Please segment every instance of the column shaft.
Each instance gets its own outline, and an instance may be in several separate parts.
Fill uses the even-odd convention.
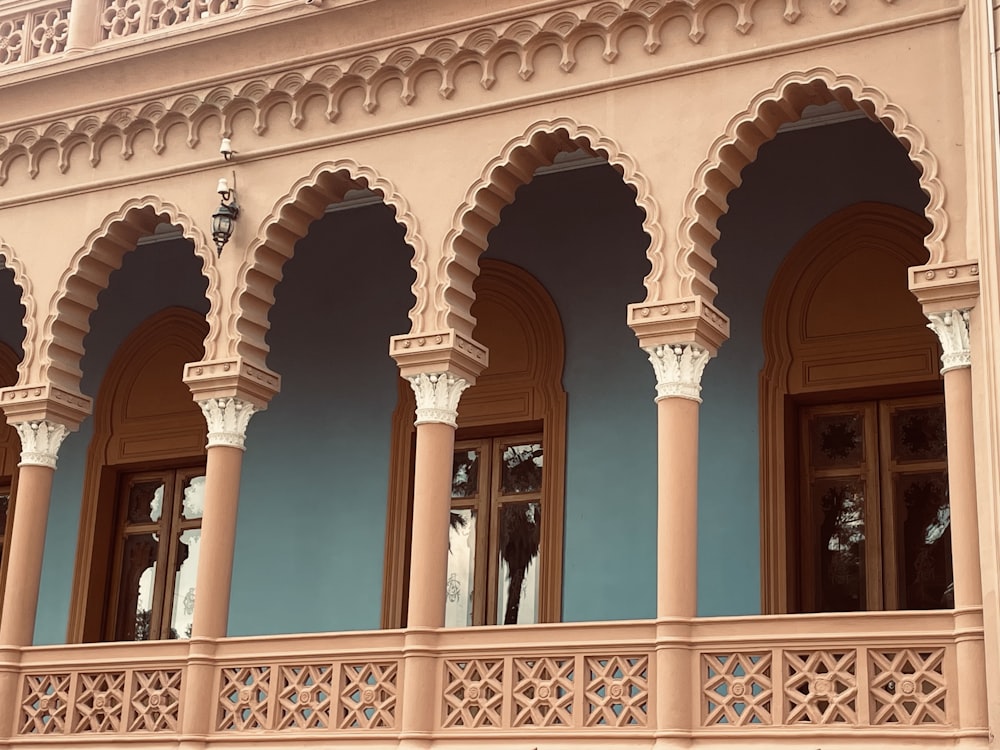
[[[6,586],[0,623],[0,645],[31,646],[34,631],[45,537],[54,469],[48,466],[34,465],[21,465],[19,474],[12,529],[7,551],[8,563]]]
[[[657,401],[658,423],[657,599],[657,617],[695,617],[697,609],[697,495],[699,402],[686,398],[664,398]]]
[[[951,516],[955,608],[959,609],[983,604],[980,566],[976,482],[972,420],[973,404],[971,370],[968,366],[946,371],[943,376],[945,386],[949,497]]]
[[[243,452],[241,448],[225,445],[217,445],[208,447],[207,454],[204,507],[196,582],[192,636],[215,638],[225,637],[227,631],[239,492]]]
[[[443,627],[445,613],[449,522],[452,472],[455,440],[455,427],[438,421],[417,424],[416,435],[410,576],[408,607],[408,627]]]
[[[66,48],[66,52],[79,52],[93,49],[100,40],[101,0],[73,0],[70,13]]]

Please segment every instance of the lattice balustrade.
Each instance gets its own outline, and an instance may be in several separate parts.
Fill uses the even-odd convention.
[[[73,724],[73,732],[99,732],[117,731],[121,728],[125,703],[125,694],[126,674],[122,671],[117,672],[81,673],[78,677],[77,697],[75,703],[75,718]]]
[[[21,719],[19,723],[19,734],[61,734],[66,731],[68,724],[68,710],[70,702],[70,688],[71,674],[56,674],[25,675],[24,679],[21,706]]]
[[[283,731],[350,730],[391,730],[397,727],[397,679],[400,664],[396,661],[358,662],[335,662],[331,661],[318,664],[276,664],[221,668],[217,729],[225,733],[260,730]]]
[[[123,734],[145,732],[178,732],[183,674],[181,668],[151,669],[129,668],[113,670],[82,670],[76,673],[44,674],[27,674],[23,676],[21,705],[17,731],[19,735],[76,735]]]
[[[178,26],[211,18],[239,10],[241,0],[104,0],[101,18],[102,38],[106,40],[116,39]]]
[[[838,651],[815,651],[811,652],[791,651],[784,653],[784,675],[785,723],[790,724],[858,724],[858,695],[856,670],[857,652],[854,648]]]
[[[542,657],[531,659],[513,659],[514,682],[512,695],[513,703],[512,727],[572,727],[573,723],[576,669],[575,659],[571,657]]]
[[[772,653],[768,651],[753,653],[703,654],[701,659],[703,719],[704,726],[736,726],[769,725],[773,724]]]
[[[344,729],[393,729],[396,724],[396,684],[398,668],[395,662],[388,663],[349,663],[342,666],[340,698],[340,712],[338,727]]]
[[[327,665],[316,666],[279,666],[279,681],[277,729],[327,729],[330,725],[331,704],[333,693],[333,669]]]
[[[949,726],[949,696],[946,669],[948,648],[944,647],[875,648],[857,645],[834,649],[767,649],[700,654],[702,726],[715,728],[767,726],[875,726],[880,727]],[[780,674],[772,666],[782,664]]]
[[[445,666],[444,714],[443,727],[456,727],[473,728],[502,726],[504,658],[487,659],[447,660]]]
[[[949,724],[946,709],[947,685],[944,673],[945,650],[941,648],[924,650],[913,648],[894,650],[869,650],[871,721],[873,725],[899,725],[904,726]]]
[[[65,50],[68,35],[70,2],[67,0],[38,8],[13,14],[0,14],[0,66],[23,62],[42,57],[59,53]]]
[[[271,676],[272,670],[270,666],[252,666],[248,667],[225,668],[221,670],[221,690],[219,700],[218,719],[217,728],[223,731],[239,731],[270,728],[269,709],[271,694]]]
[[[645,727],[647,722],[649,697],[648,678],[648,656],[612,656],[608,657],[587,657],[586,662],[586,726]]]
[[[182,674],[179,669],[161,669],[159,670],[136,670],[132,672],[128,727],[129,732],[148,731],[146,732],[177,731],[179,727],[179,712],[181,700]]]

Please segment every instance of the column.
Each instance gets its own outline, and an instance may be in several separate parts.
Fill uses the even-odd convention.
[[[699,297],[667,302],[629,306],[629,321],[652,365],[656,378],[657,438],[657,635],[656,647],[657,701],[655,712],[657,744],[667,745],[678,738],[687,738],[695,720],[697,685],[689,679],[694,673],[690,643],[693,618],[697,615],[698,452],[701,379],[705,366],[728,336],[728,319]]]
[[[401,739],[405,746],[421,746],[430,736],[438,721],[434,711],[434,692],[427,687],[434,685],[437,673],[436,630],[443,627],[445,616],[449,521],[455,435],[459,402],[462,394],[486,367],[489,356],[486,349],[453,331],[393,337],[389,351],[399,364],[401,375],[411,384],[416,400],[415,420],[416,434],[407,628],[405,640],[401,714]]]
[[[23,646],[32,644],[52,483],[58,450],[69,430],[66,425],[46,420],[15,423],[22,447],[10,543],[7,550],[8,558],[7,581],[0,624],[0,644]]]
[[[959,724],[962,729],[986,729],[988,722],[982,589],[973,426],[974,402],[972,385],[970,333],[974,307],[978,299],[978,266],[974,261],[911,269],[910,288],[921,303],[929,322],[928,327],[936,333],[940,342],[945,398],[949,496],[953,568],[956,650],[958,665],[958,702]]]
[[[8,420],[18,432],[21,443],[21,457],[10,540],[4,552],[8,557],[7,581],[0,621],[0,737],[12,727],[17,702],[20,648],[32,644],[35,625],[44,547],[52,484],[59,448],[68,433],[77,429],[91,408],[90,399],[49,385],[7,387],[0,392],[0,402]]]
[[[262,367],[255,367],[238,358],[187,364],[184,379],[205,416],[208,430],[205,481],[205,498],[195,586],[195,601],[184,697],[182,739],[194,746],[204,741],[211,729],[218,697],[215,693],[215,642],[227,634],[240,482],[247,427],[253,414],[264,409],[280,388],[280,377]]]
[[[100,0],[72,0],[69,18],[69,25],[67,37],[66,52],[82,52],[95,48],[101,39],[101,19],[104,3]]]

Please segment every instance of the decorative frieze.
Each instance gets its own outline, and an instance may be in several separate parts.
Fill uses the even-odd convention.
[[[20,437],[22,449],[20,466],[33,465],[44,466],[55,470],[58,451],[64,439],[70,431],[68,427],[60,423],[43,420],[16,423],[14,426]]]
[[[445,372],[446,373],[424,373],[407,376],[416,397],[416,425],[427,423],[443,423],[457,428],[457,410],[461,394],[471,385],[467,380]]]
[[[207,447],[223,446],[244,449],[246,432],[250,418],[259,410],[253,404],[238,398],[213,398],[198,401],[208,425],[208,438]]]
[[[709,351],[695,344],[670,344],[645,348],[654,369],[657,381],[657,401],[670,397],[684,398],[700,402],[701,380],[704,369],[711,355]]]
[[[950,370],[971,366],[970,337],[969,323],[971,310],[965,309],[930,313],[926,314],[929,320],[928,327],[937,334],[942,348],[942,375]]]

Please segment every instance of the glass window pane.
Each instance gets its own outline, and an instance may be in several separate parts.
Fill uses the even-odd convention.
[[[865,580],[865,484],[858,480],[822,480],[814,483],[810,490],[817,525],[819,562],[818,606],[820,611],[859,611],[867,608]]]
[[[160,638],[153,622],[154,592],[158,550],[158,540],[154,534],[133,534],[126,537],[124,542],[121,577],[118,591],[119,599],[116,639],[134,641]]]
[[[938,404],[927,406],[895,409],[891,417],[891,439],[893,459],[899,462],[907,462],[937,460],[947,460],[947,447],[944,404]]]
[[[538,442],[518,445],[504,445],[501,460],[501,494],[535,493],[541,491],[543,462],[542,447]]]
[[[169,638],[190,638],[193,621],[193,614],[195,599],[195,587],[201,529],[190,529],[181,533],[177,541],[176,560],[177,566],[174,575],[173,600],[171,611],[171,625]]]
[[[157,479],[132,483],[129,488],[126,522],[131,524],[138,523],[153,523],[158,522],[162,514],[164,484]]]
[[[851,468],[860,466],[865,457],[863,415],[857,412],[842,414],[824,414],[811,416],[809,423],[810,465],[814,468]]]
[[[449,627],[461,627],[473,625],[473,615],[476,545],[476,511],[472,509],[451,510],[450,522],[446,608],[445,625]]]
[[[947,491],[947,478],[945,472],[925,472],[901,475],[896,478],[895,501],[897,505],[897,514],[902,520],[902,543],[900,576],[901,608],[908,609],[952,608],[954,602],[953,595],[952,554],[950,528],[950,510]]]
[[[478,450],[461,449],[455,452],[453,465],[452,498],[471,498],[478,495],[480,456]]]
[[[204,509],[204,498],[205,476],[195,476],[188,479],[183,490],[182,511],[182,518],[186,520],[198,519],[202,518]]]
[[[499,510],[497,595],[497,622],[501,624],[528,624],[537,622],[540,533],[540,505],[536,502],[524,503],[503,503]]]

